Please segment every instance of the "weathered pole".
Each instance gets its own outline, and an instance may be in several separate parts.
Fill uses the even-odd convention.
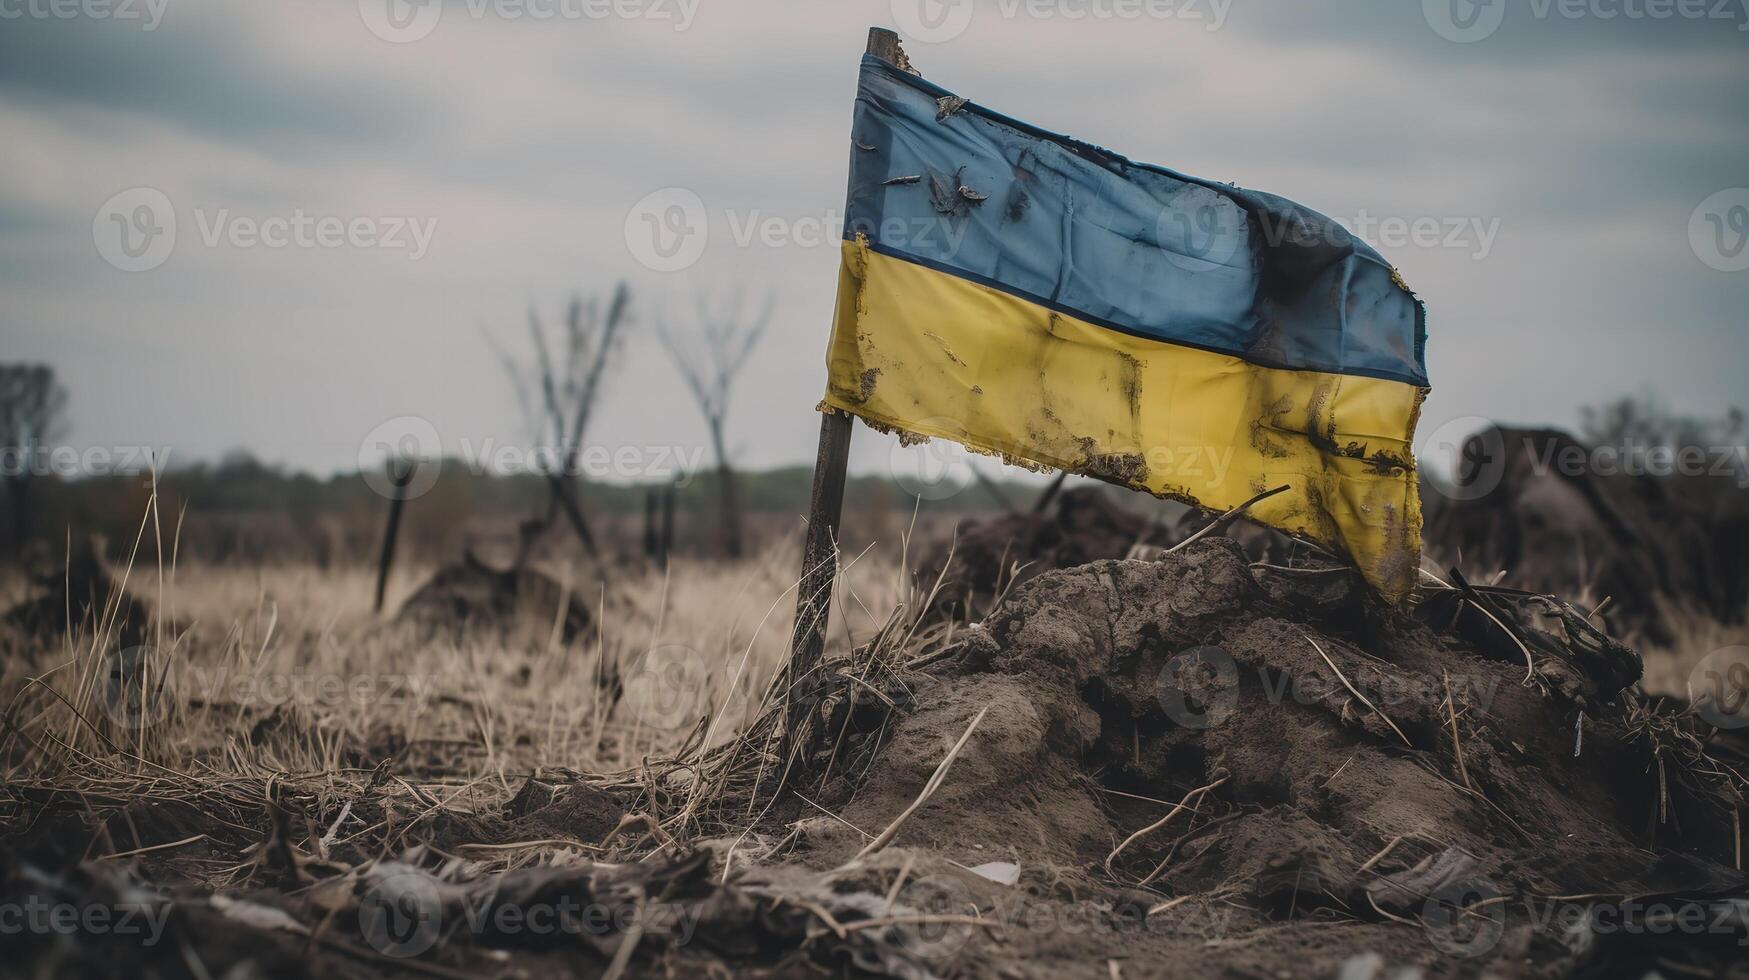
[[[828,409],[823,411],[803,549],[803,556],[787,681],[788,710],[784,746],[785,760],[796,748],[795,739],[816,702],[810,675],[817,669],[822,656],[837,566],[837,548],[853,419],[847,414]],[[889,30],[870,28],[866,52],[897,66],[908,65],[897,34]]]
[[[373,611],[380,614],[383,608],[387,583],[394,557],[402,513],[406,499],[405,489],[411,482],[418,469],[418,460],[410,457],[391,456],[385,464],[388,479],[395,492],[391,495],[389,512],[379,559],[379,566],[374,598]],[[398,461],[405,466],[404,472],[396,466]]]
[[[1058,472],[1056,477],[1047,488],[1037,499],[1031,512],[1035,515],[1043,514],[1054,499],[1062,487],[1068,474],[1066,469]]]
[[[662,511],[657,554],[658,568],[667,569],[674,538],[676,495],[676,485],[671,482],[663,488],[661,501]]]
[[[828,409],[822,415],[814,478],[808,515],[788,677],[789,708],[785,745],[795,736],[814,703],[807,680],[819,663],[823,650],[837,566],[837,544],[853,419],[848,415]]]

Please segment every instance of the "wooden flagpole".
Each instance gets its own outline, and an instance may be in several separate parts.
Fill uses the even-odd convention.
[[[822,657],[837,567],[837,550],[852,424],[851,415],[827,409],[822,416],[809,509],[787,679],[787,709],[784,759],[787,763],[796,736],[814,705],[812,677]],[[898,66],[907,64],[897,34],[888,29],[870,28],[866,52]]]
[[[811,678],[821,659],[826,634],[837,566],[837,547],[853,418],[847,414],[828,409],[822,416],[798,593],[796,619],[792,639],[787,690],[786,759],[793,739],[814,705]]]

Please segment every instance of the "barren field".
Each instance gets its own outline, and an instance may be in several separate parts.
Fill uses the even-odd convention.
[[[112,571],[141,607],[106,600],[60,645],[9,632],[0,842],[9,905],[52,925],[13,930],[21,956],[8,969],[36,976],[617,976],[646,975],[1126,977],[1221,972],[1237,975],[1544,975],[1650,969],[1700,975],[1741,968],[1749,935],[1741,863],[1742,748],[1686,690],[1706,653],[1744,643],[1743,630],[1668,609],[1665,645],[1636,651],[1606,635],[1607,616],[1531,593],[1448,583],[1431,572],[1412,614],[1383,607],[1348,569],[1308,554],[1258,557],[1219,537],[1101,560],[1100,522],[1131,520],[1071,495],[1049,531],[1018,534],[1020,554],[983,561],[997,578],[978,594],[979,526],[941,537],[922,559],[905,538],[844,556],[825,666],[805,684],[819,707],[786,739],[782,674],[794,613],[795,553],[781,543],[739,563],[678,558],[667,568],[548,565],[548,585],[488,617],[462,583],[439,597],[423,591],[439,568],[397,574],[384,616],[370,612],[370,570],[157,562],[151,538]]]

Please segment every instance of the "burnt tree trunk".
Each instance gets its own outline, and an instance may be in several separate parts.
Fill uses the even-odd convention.
[[[743,556],[743,537],[736,477],[728,460],[721,421],[716,421],[711,425],[711,436],[717,459],[719,502],[725,551],[729,559],[737,559]]]

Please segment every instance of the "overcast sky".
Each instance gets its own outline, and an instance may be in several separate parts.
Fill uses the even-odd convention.
[[[735,394],[730,435],[746,466],[810,462],[833,297],[856,69],[869,25],[899,26],[914,62],[930,79],[997,110],[1153,163],[1281,194],[1358,225],[1428,304],[1432,385],[1422,432],[1471,415],[1571,425],[1583,404],[1648,390],[1680,410],[1715,413],[1745,396],[1749,281],[1749,23],[1740,0],[1347,0],[991,0],[970,5],[911,0],[456,0],[429,9],[395,0],[0,0],[0,359],[50,362],[70,389],[70,444],[170,446],[181,463],[245,446],[262,458],[325,472],[354,466],[368,433],[397,416],[427,419],[447,447],[525,440],[517,408],[482,331],[523,352],[528,308],[555,318],[573,293],[603,293],[620,277],[633,286],[633,336],[592,426],[592,441],[609,446],[700,446],[701,420],[650,328],[664,309],[680,320],[694,291],[746,284],[777,291],[775,322]],[[647,218],[690,221],[691,194],[704,209],[703,253],[661,254]],[[860,471],[887,466],[891,439],[861,431],[854,460]],[[302,214],[315,223],[279,248],[276,222]]]

